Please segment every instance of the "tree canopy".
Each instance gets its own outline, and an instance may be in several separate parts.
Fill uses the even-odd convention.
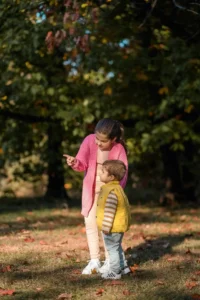
[[[126,127],[127,144],[129,149],[129,160],[142,178],[145,167],[149,174],[154,173],[157,165],[162,164],[165,177],[172,181],[173,191],[185,193],[185,186],[191,186],[194,192],[199,183],[198,175],[199,165],[199,145],[200,141],[199,128],[200,51],[199,40],[200,7],[197,1],[152,1],[148,0],[122,1],[113,0],[101,1],[50,0],[46,1],[2,0],[0,7],[1,24],[0,29],[0,122],[3,129],[0,136],[1,146],[1,167],[19,160],[21,165],[15,171],[15,175],[21,178],[36,178],[46,172],[49,179],[49,194],[64,195],[64,168],[62,156],[63,152],[75,154],[80,142],[86,134],[93,131],[94,125],[101,117],[112,117],[120,120]]]

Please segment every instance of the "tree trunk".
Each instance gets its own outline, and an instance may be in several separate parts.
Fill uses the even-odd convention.
[[[190,171],[187,165],[182,166],[181,161],[181,155],[183,155],[178,152],[170,151],[170,145],[166,145],[161,147],[161,151],[164,170],[164,188],[161,194],[160,199],[160,203],[164,205],[169,205],[173,206],[182,201],[195,201],[195,186],[194,175]],[[191,147],[188,145],[186,145],[185,152],[183,156],[185,156],[189,159],[193,153],[191,151]]]
[[[47,151],[48,171],[48,182],[46,194],[45,196],[49,198],[56,198],[56,199],[65,201],[69,199],[65,188],[64,187],[64,174],[62,145],[61,145],[63,138],[63,129],[61,125],[59,124],[49,124],[48,131],[48,147]]]

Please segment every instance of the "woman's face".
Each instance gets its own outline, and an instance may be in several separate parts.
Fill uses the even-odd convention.
[[[107,135],[97,132],[94,134],[96,135],[96,139],[95,141],[101,151],[107,151],[111,149],[114,142],[115,142],[116,138],[112,139],[112,140],[107,137]]]

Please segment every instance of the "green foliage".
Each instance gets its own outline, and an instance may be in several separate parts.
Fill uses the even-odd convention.
[[[200,83],[199,75],[200,71],[199,41],[193,37],[197,25],[190,25],[190,38],[186,37],[188,33],[187,26],[194,19],[198,23],[198,17],[188,14],[187,18],[183,15],[185,26],[181,32],[173,17],[179,18],[180,10],[170,14],[174,10],[173,3],[158,3],[149,18],[145,19],[152,2],[144,1],[140,7],[127,1],[64,1],[12,1],[2,0],[0,6],[1,25],[0,30],[0,92],[1,124],[5,125],[0,137],[2,151],[1,160],[11,162],[25,156],[38,154],[44,170],[47,163],[48,133],[49,124],[60,124],[63,130],[62,142],[63,152],[75,154],[82,139],[88,132],[92,132],[90,125],[103,117],[112,117],[121,121],[132,120],[132,130],[126,129],[130,163],[142,163],[144,156],[157,155],[162,145],[168,145],[172,151],[184,152],[186,143],[191,142],[195,147],[194,159],[198,156],[197,148],[200,142],[199,131],[199,115],[200,103],[199,99]]]

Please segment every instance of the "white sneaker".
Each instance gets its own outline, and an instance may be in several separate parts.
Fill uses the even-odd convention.
[[[101,278],[106,279],[116,280],[121,279],[121,273],[118,274],[113,271],[110,271],[110,272],[102,274],[101,277]]]
[[[131,271],[129,267],[127,266],[126,266],[121,270],[121,274],[124,275],[129,274]]]
[[[86,267],[83,269],[82,274],[84,275],[88,275],[98,273],[101,266],[99,259],[91,259]]]
[[[101,274],[106,273],[108,273],[110,269],[110,266],[109,259],[106,259],[104,262],[103,266],[99,269],[99,271]]]

